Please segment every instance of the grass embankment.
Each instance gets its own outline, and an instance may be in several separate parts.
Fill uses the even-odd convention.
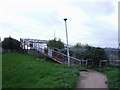
[[[119,79],[120,75],[120,68],[114,67],[109,67],[105,66],[101,68],[98,67],[100,66],[94,66],[90,69],[92,69],[102,72],[106,75],[108,82],[107,81],[108,85],[108,88],[109,86],[110,90],[120,89],[120,77]]]
[[[2,67],[3,73],[2,72],[3,76],[3,88],[73,88],[77,78],[79,74],[79,68],[77,67],[73,67],[71,68],[66,65],[62,65],[45,60],[41,59],[38,62],[37,59],[35,56],[33,56],[17,53],[5,53],[7,54],[3,54],[2,61],[3,65],[2,63],[3,69]]]

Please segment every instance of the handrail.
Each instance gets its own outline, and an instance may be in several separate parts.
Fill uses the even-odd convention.
[[[67,55],[64,54],[60,52],[56,51],[52,49],[49,49],[52,51],[50,51],[52,55],[51,57],[48,53],[48,48],[39,48],[35,47],[33,48],[41,52],[45,55],[52,59],[53,59],[59,63],[66,63],[67,61]],[[74,57],[71,57],[70,55],[71,64],[74,64],[79,65],[80,63],[80,66],[82,61],[87,61],[85,60],[80,60]],[[44,50],[44,52],[41,51]]]
[[[64,54],[56,51],[54,50],[51,51],[58,53],[62,55],[66,56],[68,56]],[[70,58],[80,61],[82,60],[76,59],[78,58],[72,57],[70,55]]]

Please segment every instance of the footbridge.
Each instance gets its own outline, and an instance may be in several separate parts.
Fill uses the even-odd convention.
[[[55,50],[48,47],[47,46],[47,40],[32,39],[24,39],[20,38],[20,43],[21,41],[20,47],[25,50],[33,49],[37,51],[38,52],[42,53],[43,54],[47,57],[50,58],[55,61],[61,64],[67,64],[68,62],[67,57],[68,56]],[[76,58],[70,56],[70,64],[73,65],[79,65],[79,66],[83,65],[87,65],[88,64],[88,60],[80,60]]]

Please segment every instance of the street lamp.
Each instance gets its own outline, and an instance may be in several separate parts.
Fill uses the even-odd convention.
[[[68,42],[68,38],[67,27],[67,23],[66,22],[67,18],[64,19],[65,22],[66,34],[67,48],[67,52],[68,62],[68,66],[70,66],[70,60],[69,51]]]

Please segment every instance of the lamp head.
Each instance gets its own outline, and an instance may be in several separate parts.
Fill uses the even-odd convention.
[[[66,19],[68,18],[64,18],[64,21],[68,20]]]

